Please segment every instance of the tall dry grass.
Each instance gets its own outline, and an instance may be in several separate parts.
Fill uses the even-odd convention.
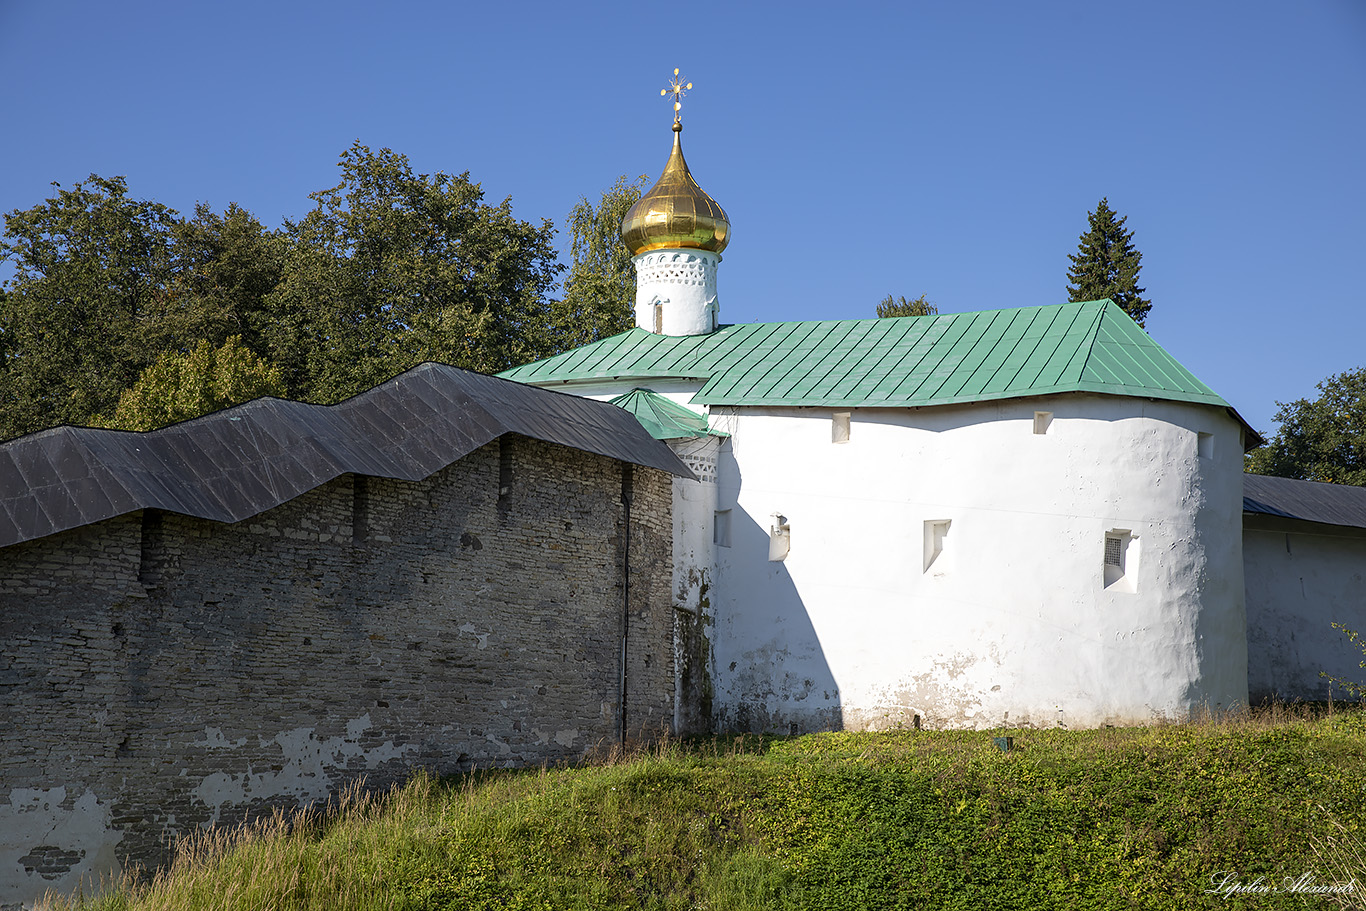
[[[1340,707],[1274,704],[1245,712],[1202,712],[1184,722],[1088,731],[1065,730],[844,732],[796,738],[719,736],[682,743],[663,738],[628,748],[603,743],[584,768],[478,772],[445,783],[421,773],[402,786],[374,794],[359,781],[331,803],[185,837],[171,866],[147,879],[127,875],[94,897],[52,898],[46,907],[59,911],[196,911],[202,909],[595,908],[783,908],[826,887],[812,870],[876,881],[889,866],[912,872],[929,858],[949,875],[971,877],[961,866],[990,851],[993,871],[1020,866],[1020,876],[1044,878],[1020,887],[1021,901],[1059,887],[1103,893],[1126,878],[1137,896],[1190,888],[1213,869],[1314,867],[1319,882],[1366,881],[1366,851],[1352,822],[1366,795],[1366,716]],[[1060,855],[1096,882],[1055,881],[1029,852],[1050,849],[1053,829],[1084,832]],[[930,854],[871,842],[850,852],[877,825],[900,837],[904,813],[921,829]],[[1326,896],[1349,908],[1362,906],[1360,889]],[[992,734],[1013,734],[1016,749],[1005,755],[992,746]],[[1043,838],[1021,854],[1002,846]],[[1268,846],[1294,846],[1283,859]],[[1327,808],[1306,816],[1314,799]],[[1318,832],[1310,854],[1304,837]]]

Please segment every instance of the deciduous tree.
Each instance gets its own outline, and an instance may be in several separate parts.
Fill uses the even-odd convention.
[[[280,371],[244,347],[240,336],[233,336],[217,349],[207,340],[202,340],[190,351],[165,353],[143,372],[133,386],[122,393],[112,419],[99,422],[106,426],[120,429],[143,431],[190,419],[265,395],[283,396],[285,390]]]
[[[311,401],[334,402],[357,393],[428,359],[491,373],[551,353],[545,330],[550,320],[547,293],[561,268],[551,244],[554,229],[548,220],[537,226],[514,218],[509,199],[494,207],[483,203],[483,191],[467,174],[414,174],[406,157],[385,148],[375,153],[358,142],[340,156],[341,182],[311,196],[317,206],[298,223],[285,224],[289,242],[282,283],[271,297],[273,325],[264,333],[271,361],[282,367],[287,385]]]
[[[1128,313],[1140,327],[1144,324],[1152,303],[1142,297],[1146,289],[1137,286],[1142,256],[1132,243],[1133,232],[1124,228],[1127,217],[1120,217],[1109,207],[1107,198],[1102,198],[1094,211],[1088,213],[1088,230],[1081,235],[1077,254],[1069,254],[1068,287],[1069,301],[1085,301],[1109,298]]]
[[[264,298],[278,282],[283,242],[242,209],[232,204],[221,216],[202,204],[190,220],[162,204],[130,197],[125,178],[92,176],[30,209],[6,214],[0,257],[14,265],[14,276],[0,300],[0,439],[64,423],[85,424],[114,411],[120,396],[161,354],[190,352],[201,339],[218,345],[233,333],[247,338],[249,346],[271,319],[263,312]]]
[[[552,332],[556,349],[567,350],[626,330],[634,326],[635,272],[631,256],[621,238],[621,225],[627,211],[639,199],[648,183],[646,175],[630,181],[623,175],[605,192],[596,207],[584,196],[568,215],[568,226],[572,234],[572,259],[562,299],[553,306]]]
[[[1261,474],[1366,487],[1366,368],[1358,368],[1328,378],[1318,385],[1321,394],[1316,400],[1301,399],[1288,403],[1277,402],[1279,409],[1274,418],[1281,425],[1274,438],[1265,446],[1248,455],[1246,465],[1248,471]]]
[[[147,317],[159,308],[173,270],[173,229],[177,214],[161,204],[129,198],[124,178],[92,176],[68,189],[58,186],[56,195],[29,210],[6,213],[0,257],[13,265],[14,275],[0,308],[4,359],[0,371],[0,437],[6,438],[61,423],[82,423],[114,406],[120,394],[157,355],[146,333]]]
[[[283,395],[309,401],[333,403],[429,359],[489,372],[546,356],[614,324],[612,297],[588,289],[620,266],[594,233],[593,218],[612,219],[587,207],[576,232],[576,261],[583,261],[571,301],[553,312],[548,294],[562,268],[553,249],[550,221],[535,225],[514,218],[509,200],[490,206],[468,175],[414,175],[405,156],[356,144],[341,155],[341,182],[312,196],[316,207],[301,220],[272,232],[236,204],[219,213],[201,204],[190,219],[161,204],[131,197],[124,179],[93,176],[31,209],[7,214],[0,257],[14,265],[14,277],[0,292],[0,439],[64,423],[85,424],[116,413],[121,394],[140,382],[170,383],[162,374],[143,374],[156,363],[166,370],[236,337],[235,347],[280,370]]]

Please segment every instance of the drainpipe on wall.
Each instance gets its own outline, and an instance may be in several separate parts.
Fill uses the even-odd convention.
[[[619,743],[625,747],[627,732],[627,665],[630,613],[630,562],[631,508],[633,497],[633,465],[624,464],[622,477],[623,531],[623,590],[620,669]]]

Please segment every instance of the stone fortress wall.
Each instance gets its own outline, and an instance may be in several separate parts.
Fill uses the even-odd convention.
[[[362,776],[370,787],[401,780],[418,767],[445,774],[483,767],[575,760],[618,737],[622,721],[623,567],[630,561],[625,726],[632,735],[658,731],[674,718],[674,621],[671,603],[671,484],[666,473],[509,434],[418,483],[346,475],[248,520],[228,525],[147,510],[4,549],[0,583],[0,695],[0,906],[28,900],[48,889],[71,890],[80,877],[165,860],[174,837],[212,823],[229,823],[266,810],[325,798]]]

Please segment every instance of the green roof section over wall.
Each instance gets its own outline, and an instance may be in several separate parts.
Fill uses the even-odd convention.
[[[1067,392],[1084,392],[1171,400],[1233,408],[1164,350],[1111,301],[1105,300],[1039,307],[913,317],[727,325],[707,335],[676,337],[656,335],[638,328],[565,353],[504,372],[500,376],[539,386],[600,380],[696,379],[703,384],[691,402],[710,405],[771,405],[845,407],[915,407],[965,403]]]
[[[729,436],[722,432],[709,430],[707,417],[684,407],[648,389],[638,388],[612,399],[609,402],[631,413],[648,433],[657,440],[704,437],[708,435]]]

